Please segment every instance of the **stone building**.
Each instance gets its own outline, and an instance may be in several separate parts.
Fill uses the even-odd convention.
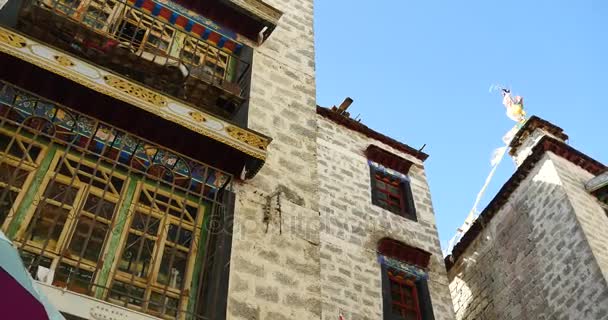
[[[606,208],[608,201],[608,172],[603,164],[589,157],[566,143],[568,137],[561,128],[537,117],[531,117],[520,129],[510,145],[510,152],[518,168],[454,248],[452,254],[445,259],[453,302],[457,319],[608,319],[608,216]]]
[[[340,113],[316,107],[312,0],[14,0],[0,8],[0,228],[17,247],[26,266],[50,301],[70,319],[338,319],[341,313],[345,319],[454,319],[423,164],[427,155],[369,129]],[[390,289],[398,293],[399,300],[391,300]]]
[[[428,156],[422,152],[375,131],[337,111],[318,107],[317,112],[318,131],[317,146],[319,190],[319,211],[322,221],[320,236],[320,273],[324,320],[337,319],[341,312],[348,319],[454,319],[453,311],[435,221],[430,192],[424,168],[424,161]]]

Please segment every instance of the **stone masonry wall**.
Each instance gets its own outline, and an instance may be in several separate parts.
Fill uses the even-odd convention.
[[[254,49],[254,54],[249,117],[249,127],[274,138],[269,147],[267,163],[254,179],[237,184],[233,242],[228,299],[228,319],[266,319],[270,320],[299,319],[321,319],[318,223],[319,225],[316,156],[316,105],[313,18],[313,0],[263,0],[284,12],[277,28],[265,43]]]
[[[381,274],[376,252],[377,243],[381,238],[389,237],[431,253],[429,287],[436,320],[454,319],[451,300],[436,227],[429,188],[421,161],[324,118],[318,115],[319,133],[317,154],[320,195],[319,210],[321,218],[320,250],[321,266],[322,320],[337,320],[341,311],[347,320],[382,319]],[[410,170],[411,184],[419,222],[411,221],[371,204],[370,171],[364,151],[371,144],[375,144],[388,151],[394,153],[415,163]]]
[[[561,180],[566,190],[570,201],[575,211],[576,216],[589,243],[597,263],[601,270],[605,281],[608,281],[608,217],[596,197],[586,191],[585,184],[594,177],[592,174],[561,157],[553,156],[553,160]]]
[[[547,152],[484,229],[471,244],[448,273],[451,292],[457,319],[608,319],[608,287],[589,245],[588,239],[582,229],[570,199],[574,193],[562,177],[576,175],[568,171],[573,169],[553,153]]]

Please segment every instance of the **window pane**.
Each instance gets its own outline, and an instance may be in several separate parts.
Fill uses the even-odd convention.
[[[115,280],[110,290],[110,298],[123,301],[133,305],[141,306],[144,298],[145,290],[136,286],[126,283]]]
[[[69,210],[57,207],[46,202],[39,206],[36,212],[34,221],[28,226],[28,233],[31,232],[30,240],[45,246],[46,249],[51,250],[57,249],[57,242],[63,229],[66,220],[69,214]]]
[[[156,312],[161,313],[164,305],[165,309],[163,314],[172,316],[176,316],[177,314],[178,303],[178,299],[172,298],[161,294],[156,292],[152,292],[151,297],[150,295],[149,309]]]
[[[66,286],[69,290],[84,294],[89,294],[92,288],[89,288],[93,282],[94,273],[81,269],[77,269],[74,267],[64,263],[58,265],[56,270],[53,285],[66,288]]]
[[[181,289],[183,284],[183,279],[186,271],[187,261],[187,253],[167,246],[165,248],[157,280],[158,283],[177,289]],[[173,261],[170,261],[172,257]]]
[[[78,189],[72,186],[68,186],[59,182],[55,181],[51,181],[47,186],[44,195],[47,198],[70,205],[72,205],[75,199]]]
[[[29,173],[30,172],[13,166],[6,163],[0,163],[0,181],[5,183],[10,186],[19,188],[22,187]]]
[[[387,194],[381,192],[377,192],[377,197],[379,200],[386,201],[388,198]]]
[[[130,233],[122,255],[119,262],[118,268],[121,270],[142,278],[146,277],[151,267],[154,245],[154,241],[140,237],[140,236]]]
[[[121,193],[123,185],[124,185],[124,180],[120,178],[113,176],[111,178],[111,183],[118,193]]]
[[[12,207],[18,194],[17,192],[9,190],[3,187],[0,187],[0,227],[11,212]]]
[[[97,262],[101,253],[106,235],[108,230],[108,226],[102,223],[81,215],[77,224],[76,229],[72,238],[69,248],[71,255],[80,256],[90,261]],[[91,232],[90,239],[89,236],[89,232]],[[77,257],[71,257],[75,259]]]
[[[169,224],[169,228],[168,233],[167,240],[182,246],[190,247],[192,240],[192,231],[182,228],[175,224]]]
[[[392,185],[388,185],[388,190],[389,190],[391,194],[396,195],[400,195],[401,193],[401,192],[400,188],[397,187]]]
[[[102,199],[92,194],[89,194],[86,201],[84,206],[84,210],[97,215],[106,219],[111,220],[113,216],[116,205],[112,202]]]
[[[155,236],[158,234],[158,229],[160,224],[160,220],[156,218],[149,215],[144,214],[137,212],[134,216],[132,221],[131,228],[140,231],[145,232],[148,234]]]
[[[24,264],[30,272],[31,276],[35,279],[37,279],[37,275],[38,265],[46,268],[50,268],[52,260],[46,257],[23,250],[20,250],[20,254],[22,261],[23,259]]]

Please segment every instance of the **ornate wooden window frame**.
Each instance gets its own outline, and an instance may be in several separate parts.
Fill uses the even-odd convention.
[[[199,207],[195,222],[191,220],[192,240],[188,249],[187,271],[181,285],[179,319],[201,312],[202,297],[218,293],[212,290],[202,293],[203,279],[210,280],[205,262],[210,259],[205,249],[209,245],[206,234],[208,219],[214,217],[224,219],[222,212],[230,205],[221,195],[226,194],[230,196],[232,176],[215,168],[180,155],[89,117],[40,98],[36,98],[18,90],[10,94],[0,91],[0,133],[7,135],[13,141],[25,141],[42,149],[35,158],[38,165],[27,178],[33,180],[24,190],[28,201],[20,201],[15,218],[7,221],[7,234],[24,255],[31,258],[28,267],[34,276],[38,276],[40,261],[50,270],[56,270],[59,263],[74,267],[76,278],[89,271],[95,271],[88,284],[97,289],[88,289],[86,294],[101,299],[107,299],[109,285],[114,277],[117,260],[112,250],[121,249],[133,211],[138,206],[133,195],[142,189],[155,187],[162,194],[175,198],[184,199],[184,203],[195,204]],[[111,182],[96,186],[90,178],[100,172],[106,172],[105,180],[115,176],[122,179],[120,190],[114,189],[114,195],[108,196],[113,204],[112,218],[104,222],[108,226],[97,263],[79,258],[76,266],[72,263],[75,256],[67,256],[65,251],[77,225],[86,214],[81,210],[85,204],[84,196],[90,194],[103,198],[96,188],[105,190],[113,188]],[[49,201],[57,207],[69,210],[62,225],[56,229],[58,233],[55,244],[52,248],[27,241],[28,226],[36,217],[37,211]],[[54,183],[61,183],[77,189],[73,194],[66,196],[70,200],[54,199],[45,191]],[[93,166],[95,170],[89,172],[89,180],[82,182],[75,171]],[[175,290],[156,285],[156,289],[161,292],[161,300],[164,296],[175,294]],[[0,163],[19,160],[1,153]],[[67,160],[73,160],[72,170],[62,166]],[[166,221],[176,222],[174,218],[161,213]],[[49,273],[50,277],[41,281],[55,282],[54,275]],[[213,315],[222,313],[221,309]],[[48,228],[51,232],[56,228]]]
[[[208,205],[191,200],[185,195],[168,191],[163,187],[152,185],[145,181],[139,181],[136,191],[137,196],[130,205],[130,214],[121,236],[119,256],[114,261],[112,267],[113,277],[107,284],[110,289],[103,298],[111,302],[125,305],[136,310],[147,311],[161,317],[168,317],[172,319],[175,315],[165,314],[166,308],[158,312],[150,311],[151,294],[161,292],[169,298],[178,300],[179,313],[184,314],[188,309],[189,289],[191,285],[201,239],[203,236],[203,224],[208,212]],[[188,223],[183,227],[192,233],[191,247],[188,249],[186,273],[182,281],[181,289],[173,288],[168,284],[158,283],[159,270],[163,260],[163,254],[167,250],[168,234],[168,228],[170,224],[174,225],[183,223],[183,219],[178,219],[174,216],[160,210],[156,207],[152,207],[142,204],[140,197],[147,195],[151,191],[173,200],[182,201],[188,205],[197,208],[197,213],[193,223]],[[129,234],[143,235],[148,239],[154,238],[154,249],[152,255],[151,267],[146,277],[135,276],[127,271],[121,270],[119,266],[120,260],[125,252],[125,248]],[[140,288],[144,288],[144,299],[141,307],[122,300],[112,298],[112,285],[116,282],[129,282]],[[145,235],[143,231],[132,227],[134,219],[138,213],[141,215],[158,219],[158,227],[154,235]],[[148,229],[149,221],[144,228]]]
[[[26,193],[33,181],[33,175],[43,158],[46,156],[47,148],[43,145],[23,136],[19,136],[9,130],[0,128],[0,135],[10,138],[8,150],[0,150],[0,165],[4,165],[5,163],[13,168],[18,168],[22,170],[29,171],[29,173],[21,187],[18,188],[0,180],[0,187],[4,188],[9,187],[11,191],[18,193],[3,222],[0,221],[0,230],[7,232],[10,225],[14,217],[14,213],[21,204]],[[24,146],[23,143],[27,143],[29,145],[33,145],[40,149],[38,156],[34,159],[28,159],[20,158],[10,153],[10,149],[16,144],[20,151],[28,154],[32,146]],[[7,200],[1,198],[5,196],[4,192],[1,192],[0,199],[3,202]],[[15,179],[15,173],[13,173],[10,178]]]
[[[430,254],[422,250],[407,245],[395,240],[387,238],[382,238],[378,244],[378,262],[380,263],[382,287],[383,309],[383,320],[397,320],[406,319],[404,314],[414,315],[416,320],[434,320],[434,315],[427,282],[429,277],[428,272],[428,265],[430,261]],[[404,299],[404,289],[411,290],[411,294],[408,299]],[[394,289],[398,289],[399,293],[396,298],[393,294]],[[399,301],[394,300],[399,297]]]

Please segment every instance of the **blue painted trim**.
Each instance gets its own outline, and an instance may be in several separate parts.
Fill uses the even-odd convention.
[[[171,14],[169,21],[171,24],[175,24],[176,21],[179,16],[180,15],[176,12],[172,12],[172,16]]]
[[[217,46],[219,48],[223,48],[223,47],[228,39],[226,37],[222,36],[220,40],[218,41]]]
[[[194,23],[192,20],[188,20],[187,24],[185,25],[185,29],[188,33],[189,32],[192,30]]]
[[[160,4],[156,3],[151,13],[154,16],[158,16],[160,14],[162,7]]]

